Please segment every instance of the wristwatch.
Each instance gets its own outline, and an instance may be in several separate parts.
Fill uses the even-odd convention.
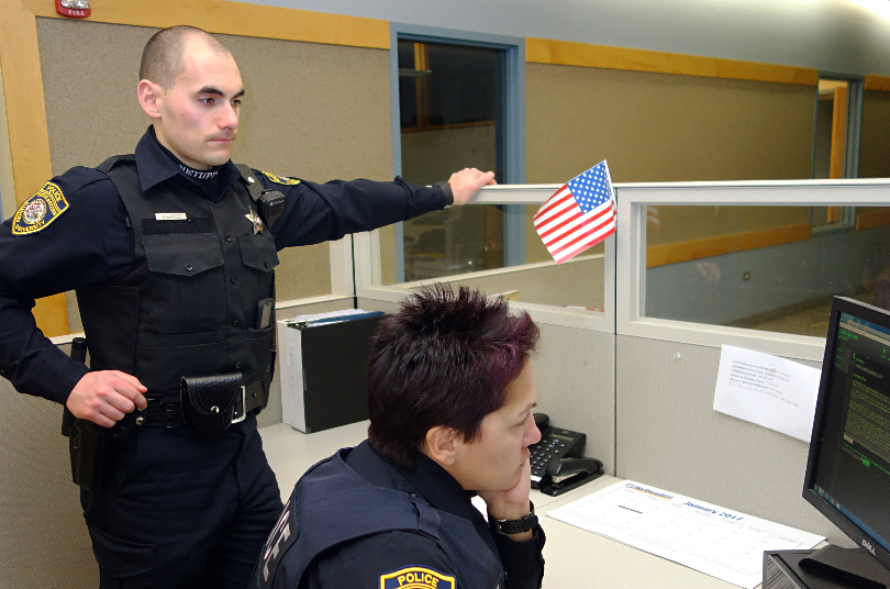
[[[538,524],[538,517],[535,515],[533,502],[529,501],[530,509],[530,513],[518,520],[498,520],[494,518],[489,513],[489,523],[493,532],[509,535],[526,532],[531,530]]]

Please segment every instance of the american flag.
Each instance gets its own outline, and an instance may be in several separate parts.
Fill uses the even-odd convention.
[[[606,160],[571,180],[548,199],[534,216],[534,225],[545,245],[558,264],[563,263],[612,234],[615,230],[615,201]]]

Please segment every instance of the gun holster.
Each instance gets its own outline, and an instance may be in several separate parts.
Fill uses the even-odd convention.
[[[103,467],[105,457],[107,429],[89,421],[76,418],[66,407],[63,414],[63,421],[62,434],[69,438],[69,448],[72,476],[72,480],[82,488],[93,493],[99,492],[101,486]]]
[[[85,490],[95,493],[99,491],[102,479],[102,473],[106,448],[107,430],[96,424],[86,420],[77,419],[66,406],[63,412],[61,434],[69,438],[69,448],[72,476],[72,480]],[[70,357],[74,360],[85,363],[87,352],[87,340],[79,336],[73,339]]]

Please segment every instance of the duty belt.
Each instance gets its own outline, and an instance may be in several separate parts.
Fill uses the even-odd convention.
[[[183,424],[181,402],[179,395],[153,396],[149,394],[146,398],[148,404],[145,410],[136,414],[135,424],[140,427],[163,427],[167,429],[179,428]],[[236,403],[234,415],[232,422],[236,423],[243,420],[248,413],[263,406],[266,401],[266,393],[262,377],[244,387],[244,398]]]

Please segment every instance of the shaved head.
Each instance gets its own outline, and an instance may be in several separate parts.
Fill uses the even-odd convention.
[[[180,25],[161,30],[153,35],[144,48],[139,73],[141,80],[149,80],[168,90],[174,85],[177,78],[184,70],[183,58],[187,45],[192,42],[200,42],[216,53],[223,55],[230,55],[229,50],[214,36],[198,28],[184,25]]]

